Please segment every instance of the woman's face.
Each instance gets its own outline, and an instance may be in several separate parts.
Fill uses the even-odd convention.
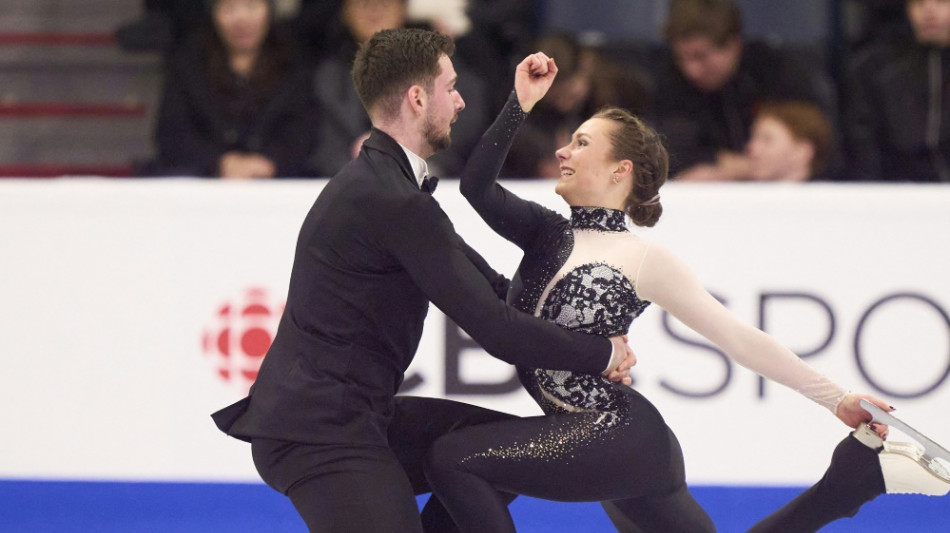
[[[372,35],[381,30],[399,28],[405,24],[407,15],[407,0],[344,0],[341,16],[343,22],[358,42],[366,42]]]
[[[752,179],[759,181],[779,181],[792,179],[803,174],[802,169],[804,169],[804,180],[810,176],[808,170],[811,160],[810,143],[796,139],[788,128],[779,120],[770,116],[760,116],[753,124],[751,137],[746,146],[746,152],[750,160]]]
[[[611,178],[619,163],[610,157],[613,147],[609,135],[617,127],[610,120],[601,118],[592,118],[583,123],[574,133],[569,144],[555,151],[560,169],[560,177],[554,190],[571,206],[606,206]]]
[[[270,14],[269,3],[265,0],[219,0],[215,5],[213,11],[214,22],[218,32],[228,49],[232,53],[254,53],[260,49],[269,30]]]
[[[943,46],[950,45],[950,0],[912,0],[907,3],[907,12],[917,40],[924,44]]]

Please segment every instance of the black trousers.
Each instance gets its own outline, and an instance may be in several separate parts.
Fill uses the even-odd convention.
[[[752,527],[748,533],[779,533],[784,532],[811,533],[838,519],[854,516],[863,504],[869,502],[885,492],[885,486],[877,455],[880,451],[869,448],[850,435],[838,444],[833,454],[831,462],[821,480],[788,503]]]
[[[515,532],[504,495],[519,494],[557,501],[600,501],[617,530],[624,533],[687,533],[716,531],[711,519],[693,498],[685,485],[682,454],[677,440],[650,403],[634,392],[630,411],[624,415],[630,422],[590,432],[597,425],[599,413],[575,413],[506,420],[461,429],[437,440],[426,461],[426,472],[435,492],[462,532]],[[828,468],[820,481],[787,504],[753,526],[749,533],[811,533],[838,519],[854,516],[862,505],[886,491],[875,449],[870,449],[850,435],[837,445]]]
[[[271,487],[288,496],[311,532],[331,533],[335,532],[386,533],[418,532],[439,533],[455,531],[455,527],[438,498],[432,497],[420,516],[414,495],[431,492],[422,464],[427,451],[439,437],[466,427],[517,418],[512,415],[448,400],[414,397],[397,397],[394,417],[389,429],[390,446],[318,445],[267,439],[253,439],[252,454],[255,466],[264,481]],[[506,506],[515,496],[507,495],[503,501]]]
[[[515,532],[504,496],[512,493],[559,501],[602,501],[610,514],[622,517],[627,531],[703,533],[715,530],[710,518],[694,499],[686,487],[682,452],[679,443],[652,404],[633,389],[625,389],[626,405],[618,419],[599,412],[566,413],[499,421],[465,428],[445,435],[435,442],[425,464],[426,473],[434,491],[463,532]]]
[[[629,533],[715,531],[712,521],[687,490],[684,479],[682,455],[674,435],[646,400],[636,426],[613,426],[606,431],[591,433],[578,430],[597,422],[587,413],[525,418],[446,400],[398,396],[395,415],[389,431],[390,447],[320,446],[257,438],[252,445],[253,460],[265,483],[288,496],[312,532],[409,532],[446,533],[458,531],[453,516],[463,525],[462,531],[514,531],[507,506],[518,493],[560,501],[600,501],[618,531]],[[793,500],[755,525],[749,533],[814,532],[836,519],[853,516],[863,504],[885,492],[876,452],[849,436],[838,444],[824,478]],[[431,497],[420,518],[414,496],[434,489],[440,494]],[[564,439],[581,438],[588,447],[563,454]],[[636,428],[640,441],[622,437]]]

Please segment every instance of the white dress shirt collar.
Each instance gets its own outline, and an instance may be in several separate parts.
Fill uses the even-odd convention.
[[[428,175],[428,166],[425,160],[400,144],[400,146],[406,154],[409,161],[418,186],[421,188],[423,181]]]

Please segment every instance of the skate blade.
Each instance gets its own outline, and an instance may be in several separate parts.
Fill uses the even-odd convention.
[[[860,406],[870,413],[875,421],[898,429],[914,440],[924,449],[919,460],[923,465],[933,464],[937,466],[941,466],[936,460],[940,460],[950,464],[950,452],[918,431],[891,414],[883,410],[865,399],[860,399]],[[946,472],[945,468],[930,468],[934,470]]]

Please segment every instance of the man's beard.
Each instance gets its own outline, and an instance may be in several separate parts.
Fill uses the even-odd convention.
[[[426,141],[435,153],[448,149],[451,145],[451,132],[440,133],[431,117],[427,117],[424,127],[423,133]]]

